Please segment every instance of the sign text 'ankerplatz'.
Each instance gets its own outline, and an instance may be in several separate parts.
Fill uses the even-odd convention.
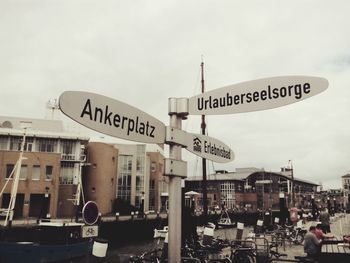
[[[164,143],[165,133],[165,125],[160,121],[148,114],[134,107],[122,102],[100,95],[88,92],[74,91],[66,91],[59,97],[59,107],[64,114],[81,124],[87,127],[102,133],[123,139],[146,143]]]

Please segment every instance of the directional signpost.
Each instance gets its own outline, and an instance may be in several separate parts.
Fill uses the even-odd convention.
[[[303,100],[326,90],[329,82],[323,78],[304,76],[281,76],[245,82],[210,91],[190,98],[169,98],[169,106],[170,126],[166,126],[157,119],[138,109],[122,102],[100,95],[92,93],[75,91],[66,91],[60,96],[59,105],[62,112],[74,120],[87,127],[105,134],[124,139],[146,143],[165,143],[169,145],[169,158],[165,159],[165,175],[169,175],[169,226],[168,249],[168,262],[177,263],[181,261],[181,179],[186,177],[187,165],[181,159],[181,149],[184,148],[197,155],[216,162],[228,162],[234,160],[234,153],[227,145],[216,139],[204,135],[188,133],[181,130],[182,120],[187,118],[187,115],[229,114],[264,110],[279,107]]]
[[[120,101],[116,100],[100,95],[92,93],[76,91],[66,91],[59,97],[59,106],[62,112],[72,119],[85,126],[99,132],[119,138],[134,141],[148,143],[164,143],[165,131],[165,125],[160,121],[148,114],[134,107]]]
[[[313,96],[326,90],[328,86],[328,81],[324,78],[305,76],[281,76],[255,80],[236,84],[217,89],[189,98],[189,115],[213,115],[230,114],[265,110],[287,105],[300,101]]]
[[[176,129],[172,127],[166,127],[166,144],[173,144],[175,143],[181,145],[189,151],[196,155],[209,160],[220,163],[224,163],[228,162],[233,161],[234,157],[234,153],[227,145],[220,141],[214,138],[200,134],[188,133],[182,130]]]
[[[194,154],[206,159],[216,162],[220,163],[224,163],[228,162],[233,161],[234,157],[233,151],[225,144],[218,140],[208,136],[197,134],[188,133],[187,138],[186,149]]]

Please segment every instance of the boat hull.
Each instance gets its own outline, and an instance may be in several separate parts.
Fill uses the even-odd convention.
[[[232,224],[222,224],[218,223],[217,226],[218,224],[218,228],[232,228],[236,225],[234,223]]]

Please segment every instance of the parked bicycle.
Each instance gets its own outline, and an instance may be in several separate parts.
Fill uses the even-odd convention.
[[[143,252],[141,255],[130,256],[129,261],[131,263],[142,263],[147,262],[160,263],[162,258],[161,253],[162,253],[162,249],[160,248],[156,248],[158,249],[153,249],[150,251]]]
[[[280,260],[288,256],[287,254],[279,253],[277,249],[276,244],[270,243],[264,238],[259,237],[253,239],[249,241],[234,241],[232,245],[231,261],[234,263],[253,263],[258,261],[268,262],[272,262]]]

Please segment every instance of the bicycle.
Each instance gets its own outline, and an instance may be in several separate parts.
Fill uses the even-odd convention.
[[[143,252],[141,255],[130,256],[129,261],[131,263],[142,263],[147,262],[160,263],[161,261],[161,254],[162,250],[161,248],[157,248],[150,251]]]
[[[257,245],[257,243],[251,240],[247,241],[236,241],[233,243],[233,247],[231,255],[231,261],[234,263],[254,263],[260,259],[264,261],[272,262],[280,260],[284,257],[287,257],[287,254],[281,253],[280,254],[277,250],[273,250],[274,247],[278,248],[277,244],[269,244],[266,238],[255,238],[263,241],[263,245]]]
[[[190,242],[186,242],[186,243],[182,249],[181,255],[182,257],[191,258],[195,258],[200,260],[200,262],[231,262],[229,261],[228,261],[227,257],[223,258],[216,258],[214,255],[220,254],[225,247],[229,247],[230,246],[230,242],[226,240],[218,239],[214,239],[212,244],[210,246],[204,245],[197,241]]]

